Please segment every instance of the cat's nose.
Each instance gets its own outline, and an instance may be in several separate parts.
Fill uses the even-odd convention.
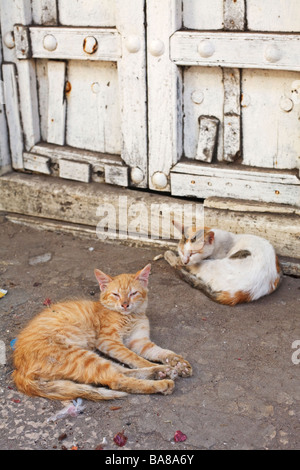
[[[129,307],[129,303],[128,302],[124,302],[121,304],[124,309],[127,309]]]
[[[189,262],[190,258],[189,256],[185,256],[183,259],[183,262],[186,266]]]

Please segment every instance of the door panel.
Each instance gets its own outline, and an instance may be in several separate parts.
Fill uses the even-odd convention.
[[[294,99],[293,91],[299,77],[299,73],[294,72],[258,70],[243,70],[242,83],[242,92],[243,96],[242,107],[243,153],[243,164],[266,168],[291,169],[297,168],[300,152],[300,102]]]
[[[10,115],[15,114],[9,123],[13,132],[13,121],[22,127],[17,133],[18,141],[14,142],[11,131],[11,145],[16,149],[12,159],[14,168],[40,172],[82,181],[80,168],[86,182],[103,179],[106,183],[147,187],[147,132],[145,34],[144,0],[95,0],[70,2],[66,0],[3,0],[1,7],[2,30],[5,34],[4,47],[4,66],[6,81],[10,80],[7,89],[12,96],[7,101],[11,103]],[[75,161],[72,172],[72,157]],[[8,61],[16,65],[9,66]],[[81,150],[89,151],[82,154]]]
[[[218,131],[219,144],[217,150],[217,157],[222,160],[223,154],[223,147],[222,143],[223,129],[223,109],[224,105],[223,76],[222,69],[214,67],[210,68],[186,67],[183,71],[184,92],[183,93],[183,130],[184,152],[185,157],[192,159],[197,159],[197,151],[199,144],[199,118],[202,116],[213,116],[220,120],[220,124]]]
[[[296,32],[300,32],[300,15],[299,0],[289,0],[288,2],[285,0],[247,0],[247,19],[248,29],[251,31],[263,31]]]
[[[110,0],[88,0],[88,8],[86,0],[80,0],[72,1],[72,6],[70,9],[70,0],[58,0],[59,21],[61,25],[70,26],[98,27],[100,26],[107,27],[116,25],[116,6],[114,1]]]
[[[241,30],[244,28],[245,20],[245,0],[183,0],[182,4],[183,16],[183,26],[188,29],[195,30]]]
[[[149,145],[149,186],[156,190],[169,191],[174,195],[204,198],[211,196],[219,196],[300,205],[300,184],[298,175],[300,147],[299,126],[299,74],[300,38],[299,34],[283,34],[295,30],[294,22],[289,23],[287,15],[282,15],[282,1],[272,1],[272,16],[277,15],[277,34],[266,32],[272,24],[266,19],[261,32],[250,32],[247,28],[247,15],[250,10],[252,30],[256,30],[255,21],[262,23],[262,16],[257,9],[258,2],[245,1],[205,1],[187,0],[166,2],[165,10],[159,9],[165,22],[163,26],[159,17],[157,0],[148,0],[147,5],[147,17],[151,19],[148,35]],[[157,100],[163,112],[163,123],[157,119]],[[157,54],[151,50],[153,42],[159,45]],[[169,92],[162,93],[165,85]],[[292,2],[292,12],[296,4]]]
[[[71,90],[66,93],[67,112],[66,127],[66,144],[75,147],[105,153],[121,155],[121,124],[120,107],[117,66],[115,62],[86,62],[72,60],[68,62],[67,69],[67,83],[70,83]]]
[[[223,0],[185,0],[183,4],[183,26],[188,29],[195,30],[219,30],[223,29],[224,25],[223,18]]]

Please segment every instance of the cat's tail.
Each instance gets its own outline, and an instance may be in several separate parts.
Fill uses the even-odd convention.
[[[68,380],[50,380],[48,381],[39,379],[35,380],[28,377],[24,377],[15,370],[13,374],[13,378],[18,389],[20,391],[30,396],[37,396],[57,400],[73,400],[78,398],[82,398],[95,401],[102,400],[107,400],[126,397],[128,393],[107,389],[103,387],[96,387],[91,385],[78,383]]]

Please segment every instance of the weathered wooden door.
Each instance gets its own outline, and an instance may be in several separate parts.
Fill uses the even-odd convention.
[[[149,159],[149,184],[152,189],[170,191],[172,195],[198,197],[219,196],[300,205],[299,169],[300,159],[300,5],[298,0],[147,0],[148,93]]]
[[[29,170],[84,182],[94,181],[143,187],[147,186],[147,147],[144,1],[115,0],[1,0],[1,25],[3,44],[3,64],[2,68],[12,161],[13,168]]]
[[[300,105],[300,15],[299,0],[91,0],[1,0],[1,24],[3,44],[3,75],[12,162],[15,169],[34,171],[86,182],[95,181],[168,192],[174,195],[201,198],[217,196],[299,205]]]

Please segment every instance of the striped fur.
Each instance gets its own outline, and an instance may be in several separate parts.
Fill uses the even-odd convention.
[[[174,387],[174,379],[179,375],[186,376],[191,375],[192,370],[188,362],[173,352],[156,346],[149,338],[149,321],[145,314],[147,305],[147,287],[150,265],[134,274],[122,274],[113,278],[96,269],[95,274],[101,289],[100,301],[96,302],[84,300],[63,302],[51,306],[32,319],[18,336],[14,353],[14,368],[13,377],[18,389],[28,395],[62,400],[80,397],[92,400],[103,400],[123,397],[128,393],[171,393]],[[98,355],[97,350],[109,357],[105,358]],[[109,386],[109,390],[100,386]],[[118,363],[108,358],[117,359]]]

